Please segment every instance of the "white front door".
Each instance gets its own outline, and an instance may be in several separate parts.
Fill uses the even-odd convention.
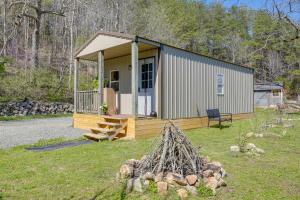
[[[152,111],[155,111],[155,103],[154,92],[155,64],[154,66],[155,61],[154,57],[150,58],[144,59],[139,60],[139,83],[138,92],[139,90],[138,97],[138,114],[141,115],[145,115],[149,116]]]

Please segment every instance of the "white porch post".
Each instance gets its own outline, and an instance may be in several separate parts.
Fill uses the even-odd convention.
[[[131,84],[132,96],[132,114],[136,119],[138,116],[138,43],[137,41],[133,41],[131,45],[131,55],[132,69],[131,74],[132,80]]]
[[[103,50],[98,52],[98,90],[99,98],[98,113],[99,115],[102,114],[100,108],[99,108],[103,103],[103,96],[104,80],[104,52]]]
[[[78,83],[78,74],[79,60],[77,57],[74,61],[74,113],[77,113],[78,110],[77,105],[78,105],[77,101],[78,101],[77,97]]]

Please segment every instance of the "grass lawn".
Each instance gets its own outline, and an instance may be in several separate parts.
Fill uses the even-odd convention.
[[[0,116],[0,121],[14,121],[25,120],[36,119],[53,118],[66,117],[70,117],[73,115],[71,114],[49,114],[47,115],[36,115],[20,116]]]
[[[114,177],[120,166],[127,159],[134,158],[138,159],[150,150],[153,139],[146,140],[103,142],[46,152],[31,152],[24,150],[24,146],[6,150],[0,150],[0,199],[122,199],[160,199],[150,191],[142,194],[133,193],[121,196],[121,187],[114,182]],[[235,121],[231,127],[220,130],[216,128],[203,128],[185,132],[195,146],[201,145],[201,154],[210,156],[214,160],[220,161],[229,175],[224,179],[229,186],[219,189],[216,196],[201,199],[241,199],[245,200],[272,199],[300,199],[300,121],[294,121],[295,127],[287,130],[287,134],[283,137],[272,136],[261,138],[252,138],[248,141],[265,150],[265,154],[259,157],[254,157],[245,155],[234,157],[229,153],[229,147],[237,143],[238,133],[250,131],[254,120],[244,120],[242,121]],[[260,111],[257,114],[259,120],[269,118],[273,114],[269,111]],[[278,134],[282,132],[282,128],[273,128],[268,131]],[[173,190],[167,199],[179,199]],[[300,119],[300,114],[294,117]]]

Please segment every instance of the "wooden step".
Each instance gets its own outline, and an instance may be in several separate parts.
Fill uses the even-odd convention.
[[[128,120],[128,117],[122,116],[104,116],[103,118],[106,120]]]
[[[122,126],[122,125],[118,123],[106,122],[101,122],[97,124],[101,126],[102,125],[114,127],[118,127]]]
[[[107,135],[103,134],[97,134],[91,133],[88,133],[84,134],[84,136],[85,137],[92,140],[96,141],[108,139],[109,137]]]
[[[91,130],[94,134],[101,133],[114,133],[116,129],[112,128],[114,129],[100,128],[92,128]]]

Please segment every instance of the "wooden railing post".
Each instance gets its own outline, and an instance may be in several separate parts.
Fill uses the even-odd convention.
[[[100,108],[99,108],[103,103],[103,95],[104,79],[104,51],[100,51],[98,54],[98,92],[99,98],[98,113],[99,115],[102,114]]]
[[[138,63],[138,43],[137,41],[133,41],[131,45],[131,53],[132,71],[131,75],[132,77],[131,89],[132,91],[132,114],[136,119],[138,116],[138,66],[139,68]]]
[[[78,74],[79,60],[77,57],[74,61],[74,113],[77,113],[78,109],[77,107],[78,105],[77,90],[78,92]]]

